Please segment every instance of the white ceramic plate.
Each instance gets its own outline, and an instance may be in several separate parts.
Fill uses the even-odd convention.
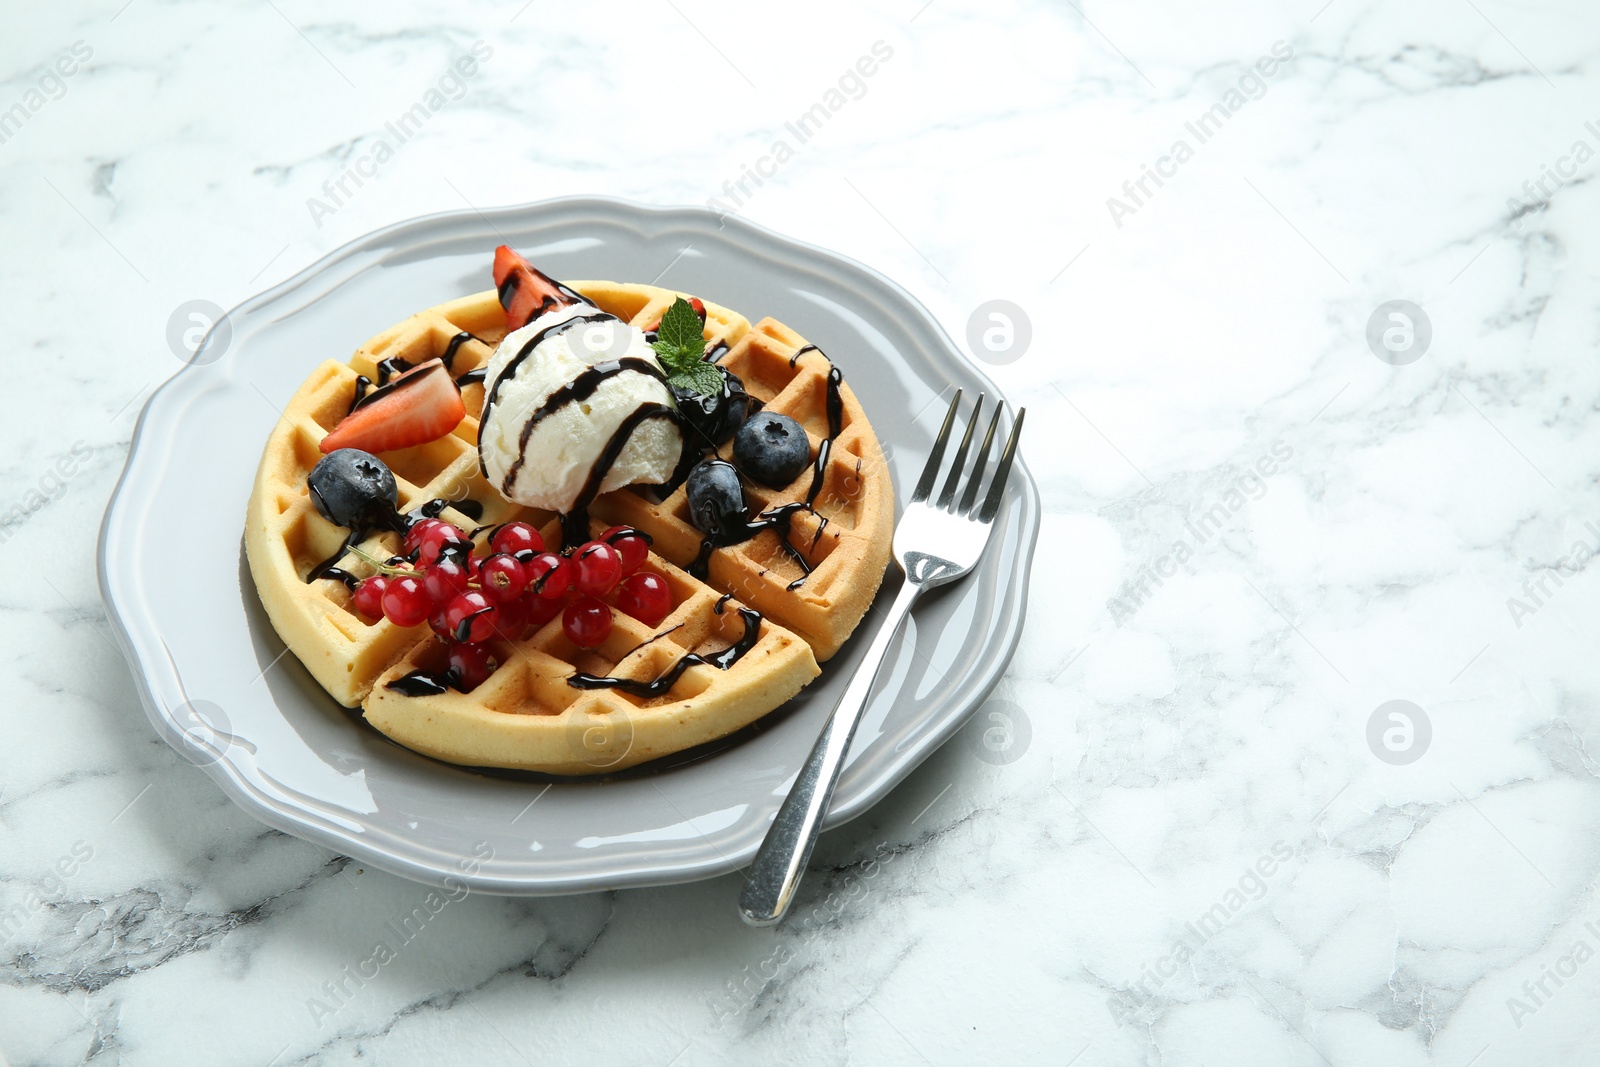
[[[326,695],[282,644],[263,612],[244,558],[241,529],[260,450],[283,405],[320,360],[346,357],[366,339],[417,310],[488,287],[492,248],[507,242],[556,277],[651,281],[704,296],[756,319],[771,314],[819,344],[852,384],[889,455],[898,498],[916,478],[954,387],[997,395],[922,306],[896,284],[856,262],[702,209],[658,209],[598,198],[571,198],[484,213],[465,211],[408,221],[360,239],[230,313],[203,342],[193,361],[154,395],[141,415],[123,477],[104,517],[99,555],[102,596],[133,664],[147,714],[162,737],[205,769],[240,806],[272,826],[411,879],[506,894],[553,894],[688,881],[746,866],[881,616],[873,609],[850,644],[801,695],[727,744],[607,779],[575,781],[476,772],[433,761],[393,744]],[[890,656],[838,787],[827,826],[863,813],[960,727],[998,681],[1019,637],[1040,510],[1036,488],[1020,455],[986,557],[967,580],[921,603]],[[893,565],[882,596],[891,596],[900,574]]]

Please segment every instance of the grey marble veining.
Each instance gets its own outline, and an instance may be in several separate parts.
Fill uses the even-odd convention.
[[[298,0],[252,5],[118,1],[11,11],[0,54],[0,311],[9,347],[0,482],[0,656],[14,688],[0,713],[0,1059],[12,1064],[901,1063],[1498,1065],[1594,1063],[1600,942],[1600,663],[1597,659],[1600,449],[1597,9],[1576,2],[1262,5],[831,3],[791,13],[703,1],[567,7],[516,0],[331,12]],[[1029,414],[1026,449],[1047,506],[1026,634],[1006,681],[971,726],[865,817],[824,837],[790,925],[749,931],[734,916],[738,880],[549,900],[449,899],[260,827],[150,731],[99,603],[92,561],[97,526],[144,398],[177,368],[189,301],[231,306],[366,231],[416,214],[580,193],[717,206],[878,267],[908,287],[960,339],[990,299],[1022,308],[1032,339],[987,369]],[[1369,320],[1392,299],[1419,307],[1432,340],[1388,350],[1368,344]]]

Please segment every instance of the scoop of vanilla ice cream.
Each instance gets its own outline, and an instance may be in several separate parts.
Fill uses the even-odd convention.
[[[582,303],[549,311],[505,338],[486,367],[485,398],[494,397],[480,428],[479,451],[490,482],[513,502],[566,514],[573,509],[607,447],[626,419],[643,405],[657,404],[675,408],[669,391],[659,378],[639,369],[624,369],[601,379],[586,396],[566,398],[555,395],[596,365],[622,359],[640,360],[660,371],[657,357],[640,330]],[[657,484],[669,481],[679,461],[683,442],[677,423],[666,418],[649,418],[637,424],[601,482],[599,493],[636,483]],[[537,418],[524,444],[523,435],[528,423]],[[545,335],[530,349],[523,351],[541,334]]]

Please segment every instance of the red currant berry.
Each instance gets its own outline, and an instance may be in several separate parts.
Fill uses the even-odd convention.
[[[525,609],[528,623],[536,628],[542,627],[562,612],[562,601],[539,596],[530,587],[518,601]]]
[[[542,597],[558,601],[565,595],[571,585],[572,568],[568,561],[553,553],[546,552],[535,556],[532,560],[523,565],[528,578],[528,587]]]
[[[535,554],[543,552],[545,548],[542,536],[536,528],[530,524],[518,521],[505,524],[492,535],[490,543],[494,552],[512,555],[525,551]]]
[[[592,541],[584,544],[573,554],[572,563],[574,568],[573,587],[580,593],[596,597],[605,595],[615,588],[622,575],[622,561],[618,550],[602,541]]]
[[[494,633],[498,614],[494,606],[480,591],[470,591],[456,597],[446,608],[445,620],[452,639],[461,643],[478,643],[489,639]]]
[[[614,526],[609,528],[601,535],[600,540],[612,546],[620,555],[623,575],[630,575],[636,572],[646,559],[651,544],[649,537],[636,529],[625,526]]]
[[[601,644],[612,631],[612,610],[603,602],[593,597],[584,596],[566,605],[562,617],[563,629],[568,639],[581,648],[594,648]]]
[[[463,692],[471,692],[484,682],[499,666],[498,659],[489,648],[481,645],[465,644],[454,644],[449,651],[447,659],[455,688]]]
[[[362,580],[353,592],[353,601],[356,611],[366,618],[375,620],[383,618],[382,598],[390,580],[382,575],[375,575]]]
[[[429,625],[432,631],[440,637],[448,641],[454,639],[447,618],[448,601],[435,604],[429,618]]]
[[[522,564],[510,555],[498,554],[485,559],[481,567],[479,577],[484,595],[494,603],[503,603],[514,600],[522,594],[528,583],[528,576]]]
[[[471,543],[464,533],[450,523],[439,522],[421,535],[418,543],[419,553],[418,561],[420,565],[427,566],[435,563],[445,551],[464,556],[470,551]]]
[[[497,603],[495,615],[495,635],[509,641],[515,641],[520,639],[529,622],[529,597],[525,595],[515,599]]]
[[[427,569],[424,575],[424,585],[429,596],[436,604],[447,604],[457,596],[467,591],[471,575],[468,566],[456,560],[446,558],[437,561]]]
[[[443,521],[435,518],[430,518],[421,520],[410,526],[404,536],[402,543],[401,554],[408,556],[419,551],[424,537],[434,528],[446,525]]]
[[[632,617],[652,627],[658,625],[673,609],[672,596],[666,580],[656,573],[646,571],[634,574],[623,580],[617,598],[617,608]]]
[[[409,574],[391,579],[382,597],[383,616],[398,626],[411,627],[426,621],[433,607],[433,603],[426,590],[422,578]]]

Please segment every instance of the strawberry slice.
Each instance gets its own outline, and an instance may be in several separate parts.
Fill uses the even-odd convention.
[[[707,318],[707,313],[703,301],[697,297],[691,297],[690,302],[692,308],[700,320],[703,327]],[[661,318],[659,315],[652,323],[643,328],[643,332],[649,333],[659,330]]]
[[[372,453],[390,451],[437,440],[455,429],[467,413],[459,389],[440,359],[433,359],[396,378],[387,385],[369,394],[321,441],[320,450],[325,454],[344,448],[355,448]]]
[[[535,268],[521,255],[505,244],[495,249],[493,275],[501,303],[506,312],[508,331],[515,331],[548,310],[584,302],[578,293]]]

